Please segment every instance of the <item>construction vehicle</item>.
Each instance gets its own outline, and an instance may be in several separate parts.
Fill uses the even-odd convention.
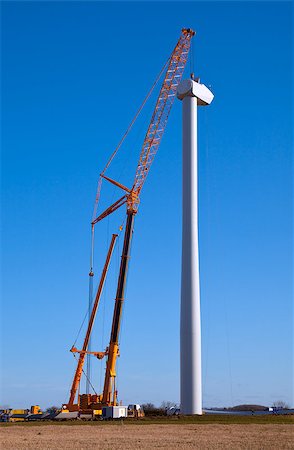
[[[10,410],[9,417],[9,422],[24,422],[26,419],[29,413],[29,410],[27,409],[12,409],[14,410]]]
[[[30,409],[30,414],[34,414],[32,415],[38,414],[42,414],[42,411],[39,405],[32,405]]]
[[[71,418],[78,414],[101,415],[103,408],[119,406],[116,384],[116,364],[119,353],[119,338],[130,252],[135,216],[138,210],[141,190],[145,182],[155,156],[158,150],[176,94],[178,86],[182,77],[188,57],[192,37],[196,33],[190,29],[182,29],[180,37],[174,49],[159,75],[155,83],[146,97],[122,139],[110,158],[100,175],[93,218],[91,225],[92,239],[92,252],[94,239],[94,228],[96,224],[122,206],[126,204],[126,221],[123,247],[119,272],[109,345],[104,351],[96,352],[87,351],[94,322],[110,262],[116,240],[118,234],[113,234],[109,248],[90,316],[87,330],[82,349],[78,350],[74,345],[71,349],[71,353],[78,355],[78,362],[71,388],[69,400],[63,407],[61,417],[67,412]],[[118,181],[107,177],[105,173],[121,145],[134,123],[158,81],[165,69],[165,75],[142,147],[132,187],[128,188]],[[100,359],[107,358],[103,390],[101,394],[77,394],[82,376],[86,355],[91,355]],[[102,181],[106,181],[121,189],[125,193],[99,215],[96,214],[101,190]],[[143,416],[143,410],[137,405],[129,405],[129,415],[135,417]],[[90,283],[93,283],[93,255],[92,255],[89,275]]]
[[[144,411],[142,406],[138,404],[131,404],[129,405],[128,406],[128,417],[136,418],[140,418],[145,416]]]

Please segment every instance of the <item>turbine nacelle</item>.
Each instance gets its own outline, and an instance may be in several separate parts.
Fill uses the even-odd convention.
[[[177,91],[177,98],[181,100],[186,96],[195,97],[197,98],[197,105],[202,106],[209,105],[212,101],[214,97],[212,93],[205,85],[191,79],[185,79],[179,84]]]

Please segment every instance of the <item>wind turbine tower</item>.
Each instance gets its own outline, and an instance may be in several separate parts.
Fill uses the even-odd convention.
[[[180,341],[181,363],[180,361],[181,381],[180,395],[181,399],[181,413],[202,415],[202,390],[201,367],[201,329],[200,306],[199,261],[198,236],[198,186],[197,163],[197,107],[208,105],[213,101],[213,95],[209,89],[199,81],[195,81],[193,74],[190,79],[183,80],[177,89],[177,96],[182,102],[182,112],[183,182],[182,239],[182,265],[181,288],[181,308]]]

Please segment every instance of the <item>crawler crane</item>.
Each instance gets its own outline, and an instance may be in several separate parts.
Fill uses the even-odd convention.
[[[95,318],[117,236],[113,235],[109,248],[91,313],[82,351],[72,346],[71,350],[74,354],[78,354],[78,362],[71,388],[69,402],[63,405],[63,411],[71,411],[94,412],[99,415],[104,406],[117,406],[118,402],[116,386],[116,364],[119,353],[119,338],[127,275],[134,221],[139,206],[140,194],[161,141],[167,123],[168,117],[176,95],[177,89],[182,77],[188,57],[192,37],[196,33],[190,29],[182,29],[180,37],[170,57],[164,66],[161,73],[166,69],[164,78],[142,147],[132,188],[128,188],[119,182],[109,178],[105,174],[121,143],[117,147],[100,176],[96,200],[98,204],[102,180],[104,180],[120,188],[125,193],[103,212],[92,219],[92,237],[94,233],[94,228],[97,223],[115,211],[123,205],[126,205],[126,211],[127,215],[124,236],[124,240],[119,272],[110,339],[108,347],[103,352],[91,352],[87,350]],[[107,358],[103,392],[99,395],[85,394],[77,395],[83,370],[84,362],[87,354],[91,354],[100,359]],[[123,138],[122,142],[150,94],[149,93]],[[92,267],[89,276],[93,276]]]

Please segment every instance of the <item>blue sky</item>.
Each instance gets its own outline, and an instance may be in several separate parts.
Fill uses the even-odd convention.
[[[269,404],[280,398],[293,406],[293,385],[292,227],[293,73],[293,4],[285,2],[191,2],[187,3],[63,2],[2,2],[2,314],[2,403],[23,408],[37,403],[43,407],[67,401],[75,363],[69,351],[85,314],[88,300],[89,229],[98,175],[177,41],[182,27],[191,27],[198,32],[194,40],[194,72],[214,91],[215,99],[211,106],[199,110],[199,188],[201,293],[203,340],[203,384],[204,406],[224,406],[243,403]],[[179,401],[179,323],[181,228],[181,104],[176,99],[161,146],[141,196],[141,205],[136,220],[121,339],[121,355],[118,366],[118,387],[120,397],[125,403]],[[121,242],[115,253],[93,336],[93,349],[100,350],[107,345]],[[152,107],[151,101],[113,169],[113,175],[132,172]],[[110,236],[124,216],[123,211],[96,228],[96,284]],[[92,381],[98,391],[102,381],[104,364],[94,361]]]

